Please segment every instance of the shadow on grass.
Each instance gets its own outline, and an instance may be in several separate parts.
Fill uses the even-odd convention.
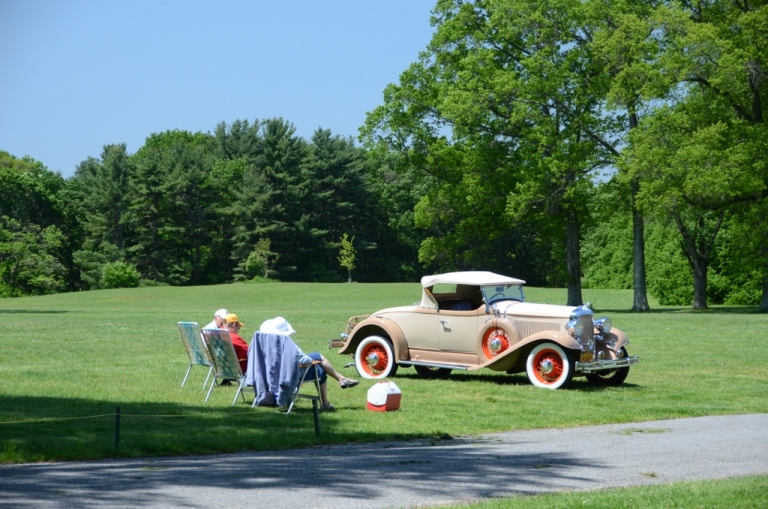
[[[276,408],[253,408],[240,400],[235,406],[187,405],[168,403],[102,401],[86,399],[20,396],[5,396],[0,397],[0,463],[6,463],[181,455],[200,455],[244,451],[277,450],[315,445],[384,440],[420,438],[425,436],[397,436],[372,433],[338,432],[336,425],[343,417],[340,413],[320,413],[321,437],[316,437],[311,403],[299,401],[288,416]],[[119,448],[115,448],[116,436],[116,407],[120,407]]]
[[[478,374],[463,372],[453,372],[447,376],[431,378],[424,377],[416,373],[404,373],[400,369],[393,380],[401,379],[422,380],[427,383],[432,382],[451,381],[463,383],[468,382],[482,382],[489,383],[501,386],[529,386],[533,387],[525,374],[521,373],[509,375],[510,374],[498,374],[494,375],[484,374]],[[643,387],[639,385],[625,382],[618,386],[602,385],[589,382],[583,377],[575,377],[564,390],[573,390],[587,392],[595,392],[607,390],[614,390],[624,388],[630,388],[637,389]]]
[[[6,310],[0,309],[0,314],[62,314],[69,313],[72,311],[62,310]]]
[[[410,372],[399,369],[393,380],[401,379],[422,380],[427,383],[444,381],[448,380],[458,382],[484,382],[504,386],[510,386],[531,385],[525,375],[514,374],[516,375],[500,374],[478,374],[461,371],[453,371],[448,376],[432,377],[426,377],[412,371]]]
[[[317,448],[294,451],[234,455],[223,457],[159,458],[152,460],[102,461],[83,463],[20,465],[4,469],[0,478],[0,488],[7,503],[23,501],[25,506],[40,506],[51,502],[76,507],[124,506],[137,507],[188,507],[213,493],[222,494],[217,500],[239,500],[244,505],[285,507],[303,498],[303,504],[329,506],[338,498],[345,498],[345,505],[373,506],[398,504],[396,500],[381,499],[396,490],[400,493],[420,496],[423,500],[455,498],[459,486],[463,497],[476,499],[550,490],[555,487],[588,485],[593,480],[583,476],[584,469],[597,469],[595,476],[608,467],[598,461],[580,458],[564,450],[553,456],[552,451],[526,452],[494,442],[486,444],[458,439],[366,444],[337,448]],[[384,504],[371,504],[376,499]]]

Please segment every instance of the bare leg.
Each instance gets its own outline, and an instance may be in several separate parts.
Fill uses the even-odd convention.
[[[320,365],[323,369],[328,375],[336,380],[340,383],[350,379],[342,375],[336,371],[330,363],[325,357],[321,355],[321,363]]]
[[[325,383],[324,383],[319,386],[320,388],[320,395],[323,407],[326,407],[330,405],[328,398],[327,384]]]

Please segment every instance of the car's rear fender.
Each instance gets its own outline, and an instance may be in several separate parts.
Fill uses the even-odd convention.
[[[387,319],[380,317],[370,317],[356,325],[353,331],[339,351],[340,354],[354,354],[358,344],[367,337],[374,335],[381,336],[389,339],[393,344],[395,359],[402,359],[407,358],[408,352],[408,347],[402,330],[393,322]]]
[[[565,332],[557,331],[544,331],[539,333],[534,334],[511,345],[509,349],[495,357],[467,370],[471,371],[486,368],[496,371],[510,371],[512,372],[524,370],[524,365],[528,355],[535,346],[543,342],[553,342],[558,344],[567,350],[576,351],[582,351],[581,345],[575,338]]]

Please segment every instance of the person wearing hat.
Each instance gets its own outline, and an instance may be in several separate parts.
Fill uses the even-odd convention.
[[[240,322],[237,315],[229,312],[225,317],[226,328],[238,359],[240,363],[243,373],[246,373],[247,369],[248,349],[248,345],[239,334],[239,330],[245,325]]]
[[[345,389],[357,386],[359,381],[348,378],[338,373],[327,359],[318,352],[312,352],[308,354],[304,354],[296,344],[296,360],[297,364],[310,364],[314,361],[319,361],[317,377],[319,377],[320,393],[323,409],[327,411],[332,411],[336,409],[328,400],[327,386],[326,381],[328,376],[337,380],[341,388]],[[289,337],[296,332],[285,318],[281,317],[276,317],[262,323],[258,333],[281,335]],[[314,380],[314,370],[312,370],[305,380],[306,381]]]
[[[208,329],[225,329],[226,318],[229,313],[226,309],[222,308],[215,312],[213,320],[203,328]]]

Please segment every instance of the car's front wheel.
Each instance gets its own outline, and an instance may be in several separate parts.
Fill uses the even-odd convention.
[[[444,368],[418,365],[414,365],[416,372],[420,375],[427,378],[445,378],[453,371],[449,368]]]
[[[398,365],[395,361],[394,350],[391,343],[385,338],[378,336],[370,336],[361,341],[355,352],[355,362],[356,368],[361,377],[368,379],[382,379],[388,376],[392,376],[396,373]]]
[[[532,350],[528,356],[526,364],[526,369],[528,377],[532,384],[537,387],[551,389],[558,389],[564,387],[571,381],[574,371],[574,364],[569,354],[561,347],[557,343],[546,342],[538,345]]]
[[[594,373],[586,375],[587,380],[591,383],[598,385],[609,386],[617,386],[623,384],[629,373],[629,366],[618,369]],[[625,349],[621,348],[619,355],[619,358],[627,357],[628,355]]]

